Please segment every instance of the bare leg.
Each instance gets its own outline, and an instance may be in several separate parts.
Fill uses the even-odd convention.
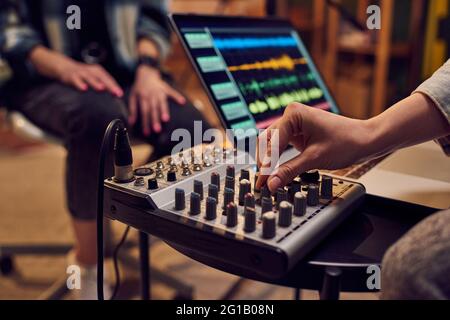
[[[91,266],[96,265],[97,261],[97,251],[96,244],[97,240],[96,235],[96,220],[87,220],[73,219],[72,222],[76,240],[75,250],[75,254],[77,261],[81,264],[85,266]]]

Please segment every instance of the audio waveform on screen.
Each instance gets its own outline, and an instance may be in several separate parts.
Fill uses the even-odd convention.
[[[268,96],[261,100],[257,100],[249,104],[249,109],[251,113],[255,115],[263,113],[270,110],[274,111],[282,108],[293,102],[297,102],[307,104],[313,100],[319,99],[323,96],[323,92],[319,87],[315,87],[308,89],[302,89],[296,90],[289,92],[285,92],[278,95],[274,95]]]
[[[245,49],[261,48],[282,47],[297,47],[297,42],[293,37],[289,36],[279,36],[277,37],[266,37],[262,38],[254,37],[247,37],[225,38],[214,38],[214,43],[216,47],[220,50]]]
[[[254,63],[249,63],[233,66],[229,66],[228,69],[230,72],[243,71],[257,70],[268,69],[278,70],[283,69],[290,70],[290,71],[294,70],[297,65],[303,65],[307,63],[306,58],[293,58],[286,54],[284,54],[277,58],[272,58],[267,60],[252,62]]]
[[[251,94],[255,94],[259,96],[263,95],[265,90],[271,90],[286,87],[292,86],[296,86],[307,81],[312,81],[315,79],[313,74],[311,72],[303,75],[291,75],[279,77],[270,78],[265,80],[260,81],[253,79],[249,82],[238,82],[238,85],[244,95]]]

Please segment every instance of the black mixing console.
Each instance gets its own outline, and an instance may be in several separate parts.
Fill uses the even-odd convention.
[[[344,220],[361,201],[365,193],[364,187],[358,183],[334,179],[315,171],[302,174],[285,187],[278,189],[274,195],[264,186],[260,191],[255,188],[257,173],[248,154],[235,150],[202,145],[175,155],[169,156],[134,170],[134,180],[122,184],[112,178],[105,180],[105,215],[113,219],[118,217],[130,225],[147,231],[178,247],[182,247],[236,269],[250,270],[262,276],[276,279],[283,276],[327,235]]]

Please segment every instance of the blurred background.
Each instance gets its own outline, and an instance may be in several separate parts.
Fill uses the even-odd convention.
[[[430,76],[449,56],[450,32],[450,1],[446,0],[344,0],[338,1],[310,0],[171,0],[171,12],[224,15],[275,16],[289,19],[299,31],[344,115],[364,119],[382,112],[385,108],[409,94],[426,78]],[[11,123],[6,110],[0,106],[0,245],[41,244],[57,244],[70,247],[72,236],[64,201],[64,147],[19,130]],[[65,255],[53,255],[16,255],[2,262],[2,272],[0,279],[0,299],[37,299],[59,278],[65,275]],[[155,241],[151,254],[152,266],[164,273],[168,273],[195,287],[194,298],[220,299],[233,286],[237,278],[203,266],[177,253],[162,242]],[[177,39],[173,35],[173,51],[166,64],[183,90],[214,126],[221,126],[212,107]],[[238,299],[292,299],[292,290],[246,280],[230,297]],[[139,281],[137,269],[131,264],[122,268],[124,281],[119,298],[139,298]],[[366,28],[367,8],[372,3],[381,7],[382,29],[370,31]],[[171,287],[156,281],[152,289],[154,299],[171,299],[175,293]],[[134,152],[137,163],[144,161],[151,152],[151,146],[135,143]],[[342,299],[376,299],[378,294],[343,294]],[[0,61],[0,84],[10,77],[8,67]],[[117,241],[124,226],[113,223],[113,242]],[[317,292],[305,292],[302,298],[317,299]],[[129,249],[129,254],[136,257],[136,249]],[[134,233],[129,239],[132,243],[137,237]],[[70,300],[70,293],[63,297]]]

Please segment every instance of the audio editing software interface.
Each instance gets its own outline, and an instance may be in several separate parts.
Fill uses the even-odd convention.
[[[226,27],[181,28],[181,32],[192,58],[196,64],[211,95],[230,129],[265,129],[275,120],[282,115],[284,109],[290,102],[299,102],[309,106],[336,112],[334,104],[309,56],[305,47],[295,31],[288,28],[252,28],[243,26],[234,28]]]

